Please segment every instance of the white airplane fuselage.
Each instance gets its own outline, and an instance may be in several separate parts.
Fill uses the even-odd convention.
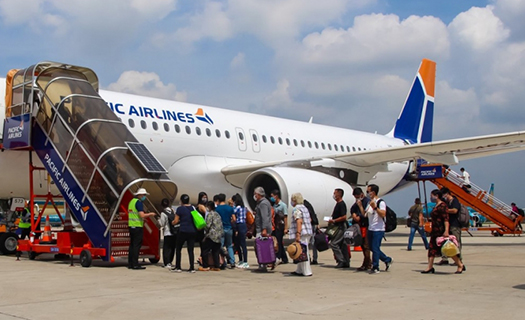
[[[228,197],[236,193],[241,193],[249,203],[253,190],[241,190],[249,173],[225,176],[221,171],[224,167],[267,162],[284,162],[312,157],[318,157],[405,145],[402,140],[381,135],[242,112],[101,90],[100,94],[109,106],[140,142],[144,143],[165,167],[169,176],[178,186],[180,194],[187,193],[194,201],[200,191],[206,192],[210,198],[216,193],[225,193]],[[321,212],[330,211],[334,204],[331,198],[333,188],[340,187],[346,191],[345,200],[349,203],[353,203],[351,184],[331,175],[325,180],[326,174],[306,169],[282,169],[283,183],[290,189],[282,195],[289,197],[291,193],[302,192],[308,200],[312,198]],[[0,185],[0,198],[17,197],[29,198],[29,152],[6,150],[0,154],[3,181],[10,181]],[[404,178],[410,162],[388,163],[386,172],[381,172],[367,176],[366,167],[361,173],[360,184],[371,182],[378,184],[382,194],[392,191]],[[40,172],[34,180],[35,193],[46,193],[46,172]],[[5,96],[5,86],[0,91],[1,96]],[[2,118],[5,106],[2,100]],[[39,163],[35,154],[33,161]]]

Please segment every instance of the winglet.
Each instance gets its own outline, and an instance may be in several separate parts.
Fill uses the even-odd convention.
[[[411,143],[431,142],[432,140],[434,101],[436,65],[435,62],[427,59],[423,59],[401,112],[394,127],[389,135],[397,138],[409,141]]]

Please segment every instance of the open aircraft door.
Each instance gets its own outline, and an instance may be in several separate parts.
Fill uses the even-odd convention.
[[[238,142],[238,146],[240,150],[241,151],[245,151],[247,150],[247,146],[246,143],[247,139],[245,135],[244,130],[241,128],[237,127],[236,129],[235,127]]]

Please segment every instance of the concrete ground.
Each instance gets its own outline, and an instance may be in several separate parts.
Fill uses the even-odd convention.
[[[146,265],[148,269],[140,271],[128,270],[124,261],[108,264],[98,262],[89,268],[83,268],[77,263],[71,268],[68,261],[55,261],[50,257],[40,256],[33,262],[24,257],[18,262],[13,256],[0,256],[0,268],[3,274],[0,295],[0,319],[197,319],[279,319],[493,319],[523,319],[525,315],[525,237],[494,237],[486,232],[475,233],[474,237],[464,236],[464,260],[468,271],[456,276],[454,266],[436,266],[436,274],[419,274],[426,267],[426,253],[420,239],[416,238],[413,252],[405,250],[409,230],[401,225],[383,244],[383,252],[393,257],[395,261],[389,272],[372,275],[354,271],[361,264],[362,252],[353,252],[350,270],[335,269],[331,251],[320,253],[320,265],[312,267],[315,276],[307,278],[288,276],[295,268],[294,264],[281,265],[268,274],[259,274],[246,270],[227,270],[219,272],[173,273],[158,266]],[[251,247],[249,261],[253,267],[256,260]],[[187,254],[183,254],[183,268],[188,268]]]

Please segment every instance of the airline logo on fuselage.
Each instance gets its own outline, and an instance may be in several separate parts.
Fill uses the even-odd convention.
[[[197,112],[193,114],[186,112],[179,112],[175,110],[162,110],[146,107],[130,105],[126,106],[120,103],[107,102],[107,104],[114,113],[124,115],[162,120],[183,122],[184,123],[195,123],[197,120],[212,125],[213,121],[209,115],[204,112],[202,108],[198,108]]]

